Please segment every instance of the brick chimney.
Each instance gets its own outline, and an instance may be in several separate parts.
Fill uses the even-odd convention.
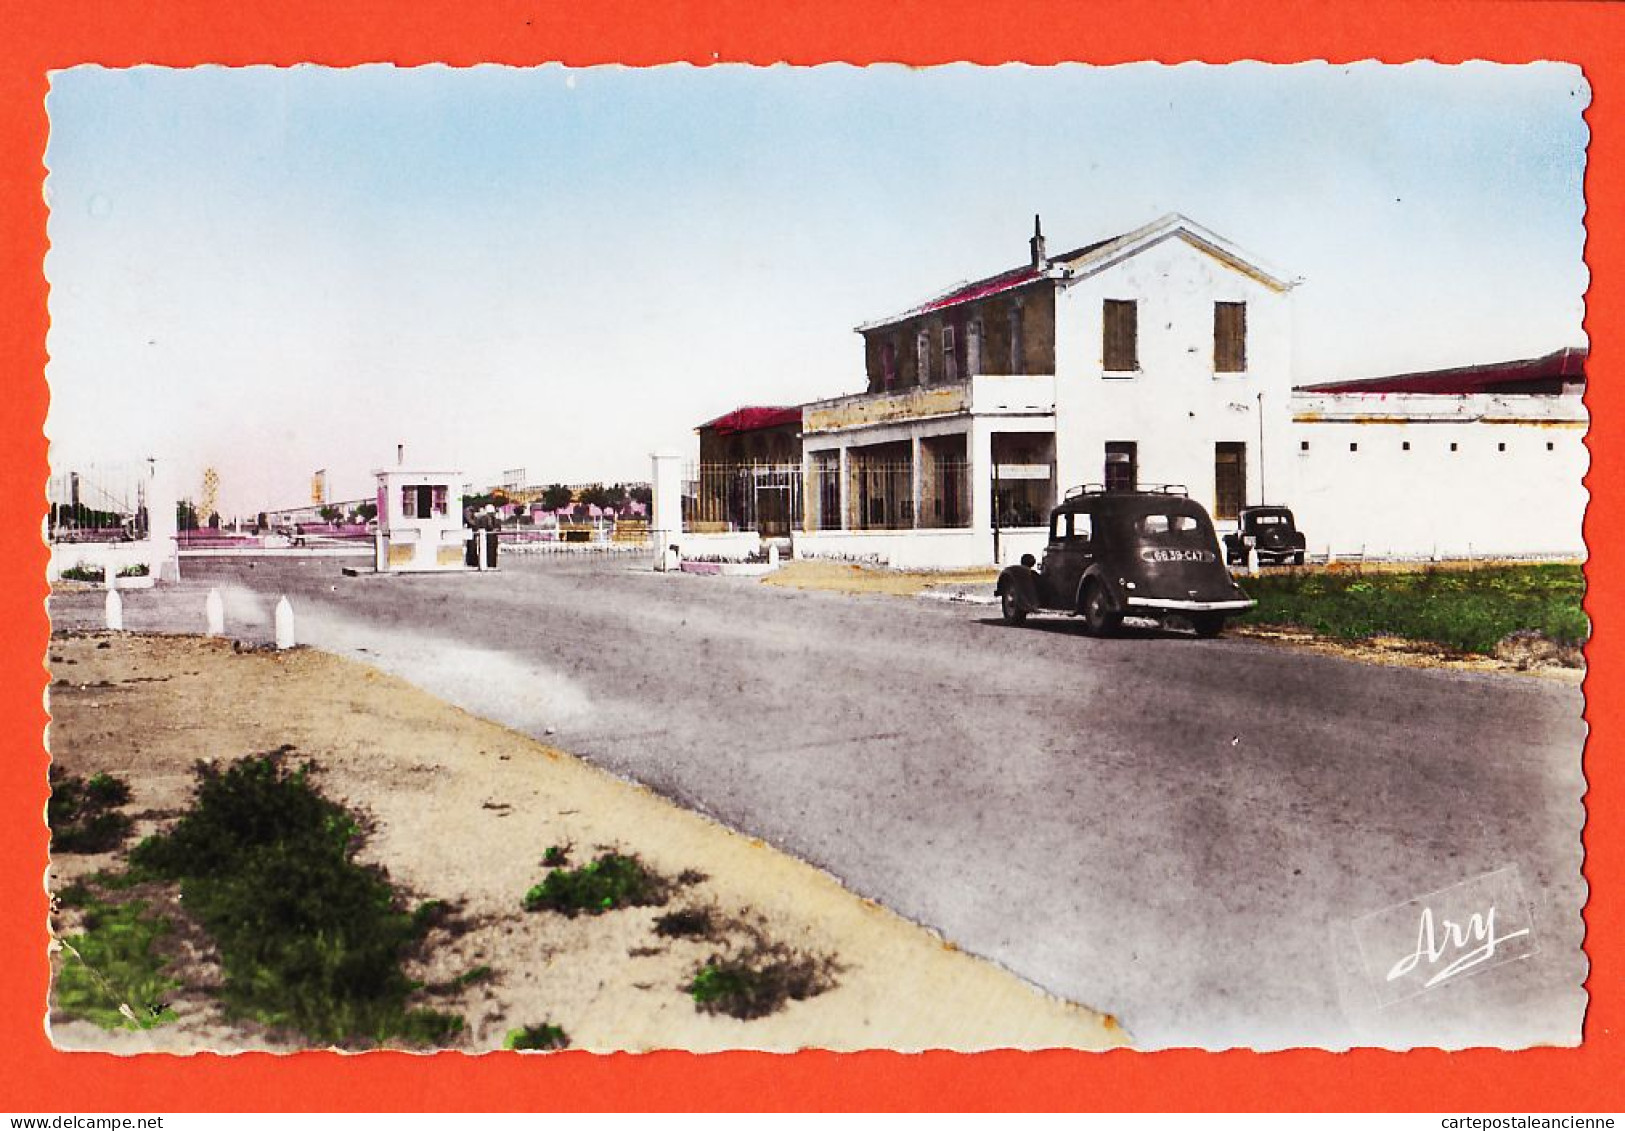
[[[1034,221],[1034,235],[1030,241],[1031,263],[1034,270],[1043,270],[1047,265],[1045,242],[1041,229],[1041,222],[1039,214],[1035,214]]]

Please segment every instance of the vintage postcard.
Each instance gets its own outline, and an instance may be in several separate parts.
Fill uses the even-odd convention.
[[[50,75],[48,149],[50,678],[52,991],[33,1005],[60,1050],[825,1050],[1522,1048],[1578,1045],[1587,1010],[1582,871],[1587,426],[1586,79],[1573,63],[1261,65],[64,68]]]

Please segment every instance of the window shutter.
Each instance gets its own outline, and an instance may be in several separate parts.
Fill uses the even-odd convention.
[[[1137,351],[1137,302],[1130,300],[1105,300],[1103,312],[1103,368],[1108,372],[1132,372],[1138,370]]]
[[[1214,363],[1215,373],[1238,373],[1246,371],[1246,303],[1218,302],[1215,306],[1215,342]]]

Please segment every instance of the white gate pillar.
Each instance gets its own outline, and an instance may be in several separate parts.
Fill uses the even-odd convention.
[[[659,452],[651,454],[652,497],[650,523],[652,545],[656,555],[655,569],[663,572],[667,567],[667,550],[670,545],[680,542],[682,533],[682,456],[676,453]]]

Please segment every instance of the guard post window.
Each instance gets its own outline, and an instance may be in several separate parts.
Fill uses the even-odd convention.
[[[1214,312],[1214,370],[1219,373],[1240,373],[1246,371],[1246,304],[1242,302],[1216,302]]]
[[[1138,369],[1137,348],[1137,302],[1133,300],[1107,300],[1103,302],[1103,369],[1107,372],[1133,372]]]

